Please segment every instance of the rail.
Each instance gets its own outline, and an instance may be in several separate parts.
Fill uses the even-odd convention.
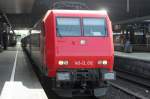
[[[109,81],[108,83],[113,87],[119,90],[120,91],[122,91],[127,94],[135,98],[132,99],[150,99],[150,93],[149,95],[150,89],[150,79],[149,79],[146,77],[141,76],[127,71],[119,70],[118,69],[116,70],[117,74],[117,80],[115,81]]]
[[[109,84],[118,89],[134,97],[134,99],[149,99],[149,98],[142,95],[138,93],[132,91],[127,88],[121,86],[112,82],[108,82]]]

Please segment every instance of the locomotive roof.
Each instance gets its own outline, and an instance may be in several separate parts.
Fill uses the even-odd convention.
[[[68,14],[73,14],[71,13],[76,14],[99,14],[97,13],[107,15],[107,11],[105,10],[49,10],[49,12],[53,12],[54,14],[58,14],[56,13],[61,14],[65,14],[63,13]]]
[[[44,18],[44,20],[48,17],[50,13],[52,13],[56,15],[59,14],[83,14],[96,15],[100,15],[107,16],[107,11],[103,10],[49,10],[46,14]]]

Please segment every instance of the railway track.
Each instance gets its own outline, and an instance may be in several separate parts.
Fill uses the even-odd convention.
[[[122,91],[127,94],[131,96],[132,98],[129,99],[150,99],[150,79],[146,79],[147,77],[140,76],[140,75],[129,72],[120,70],[116,70],[117,74],[116,77],[117,75],[117,79],[116,81],[112,81],[108,82],[111,86],[121,91]]]
[[[122,92],[127,94],[129,98],[130,95],[130,99],[150,99],[150,97],[149,96],[145,94],[146,95],[141,94],[141,92],[144,93],[141,91],[135,91],[131,89],[130,89],[127,87],[121,84],[116,83],[112,82],[109,82],[110,85],[118,90],[118,92],[122,91]],[[115,98],[118,99],[127,99],[122,96],[122,98]],[[122,83],[125,84],[124,80]],[[128,83],[127,85],[129,85]],[[120,80],[120,82],[121,82],[121,81]],[[131,88],[131,85],[130,86]],[[133,86],[132,87],[133,89]],[[134,87],[135,87],[135,86],[134,85]],[[138,88],[137,87],[137,89],[138,89]],[[116,90],[116,92],[117,92],[117,91]],[[148,94],[149,94],[149,93],[148,92]],[[119,95],[118,94],[118,96],[119,96]]]
[[[137,74],[132,73],[127,71],[119,70],[117,70],[117,77],[121,79],[125,79],[126,80],[133,83],[146,88],[149,90],[150,90],[150,78],[141,76]]]

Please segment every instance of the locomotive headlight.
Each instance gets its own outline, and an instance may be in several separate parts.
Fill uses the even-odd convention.
[[[64,65],[68,65],[68,61],[67,60],[63,62]]]
[[[58,62],[59,65],[63,65],[65,63],[61,60],[59,61]]]
[[[69,62],[66,60],[65,61],[61,60],[57,62],[59,63],[57,64],[62,65],[68,65]]]
[[[103,65],[107,65],[108,63],[108,61],[107,60],[103,60]]]
[[[108,63],[108,61],[106,60],[100,60],[96,63],[99,65],[107,65]]]
[[[100,59],[97,63],[98,65],[102,65],[103,63],[102,59],[101,61]]]

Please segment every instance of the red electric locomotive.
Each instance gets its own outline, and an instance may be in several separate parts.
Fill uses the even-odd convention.
[[[26,39],[28,43],[26,43],[27,50],[33,60],[46,77],[47,76],[51,83],[52,89],[60,95],[63,96],[69,96],[78,95],[82,94],[87,95],[104,96],[107,91],[107,80],[115,80],[115,74],[113,71],[114,52],[113,41],[111,22],[106,11],[90,11],[80,10],[82,11],[74,10],[49,10],[42,20],[35,25],[31,31],[31,34]]]

